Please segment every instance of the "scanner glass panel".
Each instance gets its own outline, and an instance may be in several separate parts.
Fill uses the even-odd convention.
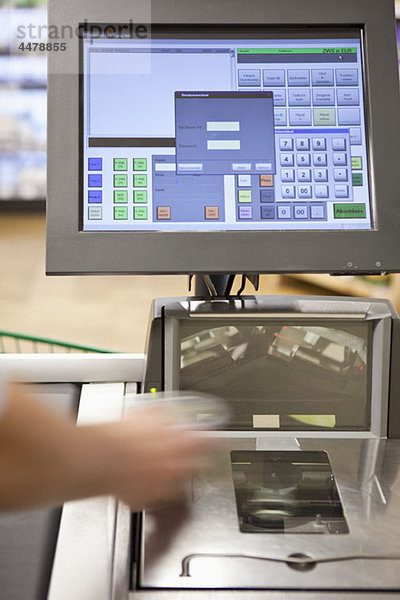
[[[338,491],[327,453],[322,451],[232,451],[231,456],[232,468],[240,531],[247,533],[287,533],[344,534],[349,532]]]
[[[370,391],[372,322],[328,321],[321,320],[317,322],[249,319],[230,320],[229,325],[224,319],[202,318],[179,321],[180,388],[217,395],[227,400],[231,411],[230,429],[311,430],[368,430],[370,426]]]
[[[251,37],[237,29],[230,30],[170,28],[169,33],[153,30],[151,39],[132,39],[126,27],[122,34],[100,35],[89,23],[81,41],[81,118],[81,221],[83,231],[344,230],[370,230],[373,226],[370,200],[361,31],[352,29],[334,32],[318,28],[302,31],[260,30]]]

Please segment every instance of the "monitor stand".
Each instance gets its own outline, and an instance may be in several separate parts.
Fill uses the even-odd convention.
[[[198,274],[194,276],[194,296],[203,298],[218,297],[226,298],[232,296],[232,289],[236,275],[234,274]],[[254,275],[244,274],[243,273],[240,287],[234,296],[240,296],[245,287],[246,281],[249,281],[253,286],[256,292],[258,291],[259,285],[259,274]],[[193,275],[189,275],[189,292],[191,290]]]

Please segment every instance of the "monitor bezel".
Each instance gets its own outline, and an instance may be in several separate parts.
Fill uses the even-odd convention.
[[[245,5],[238,1],[212,0],[206,11],[193,0],[182,3],[171,0],[154,0],[152,4],[151,21],[166,27],[237,28],[243,30],[257,24],[257,30],[264,27],[290,30],[294,28],[311,29],[358,29],[364,33],[364,76],[367,129],[369,133],[369,162],[371,205],[374,229],[359,231],[278,231],[154,232],[90,232],[81,230],[79,151],[81,136],[79,122],[79,38],[72,40],[69,51],[63,55],[54,53],[49,54],[49,125],[47,273],[55,274],[117,273],[121,274],[212,273],[375,273],[400,271],[400,245],[397,240],[400,229],[400,213],[397,209],[396,159],[400,134],[400,117],[394,9],[392,0],[382,0],[377,8],[375,0],[365,0],[361,6],[356,2],[343,2],[340,8],[327,0],[305,0],[300,11],[297,0],[286,0],[279,5],[253,0]],[[111,7],[105,0],[74,3],[73,10],[68,11],[60,0],[52,0],[49,4],[49,24],[68,23],[77,28],[82,22],[123,23],[146,14],[147,2],[139,2],[134,6],[122,0]],[[308,24],[304,23],[306,13]]]

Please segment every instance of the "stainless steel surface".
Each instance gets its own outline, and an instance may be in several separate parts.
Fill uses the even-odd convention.
[[[400,561],[363,559],[317,564],[312,570],[305,572],[295,571],[287,565],[285,559],[292,553],[305,553],[315,560],[352,555],[400,555],[399,527],[400,523],[400,442],[376,438],[369,432],[336,432],[335,438],[322,438],[316,431],[296,436],[287,431],[284,436],[278,432],[211,432],[209,436],[222,438],[227,449],[217,472],[193,481],[189,491],[187,505],[146,515],[144,520],[142,561],[137,565],[143,588],[131,591],[130,578],[136,584],[136,566],[131,564],[131,521],[129,511],[123,506],[117,506],[112,499],[103,498],[66,505],[59,538],[49,600],[180,600],[238,599],[243,600],[382,600],[383,589],[387,600],[400,597],[395,590],[400,590]],[[229,455],[229,448],[256,450],[327,450],[334,472],[350,531],[350,535],[248,534],[239,531]],[[79,419],[81,423],[119,417],[124,403],[134,401],[135,385],[85,385]],[[192,553],[253,554],[280,559],[283,563],[235,558],[194,558],[189,562],[190,577],[180,577],[183,559]]]
[[[155,588],[263,589],[358,590],[400,590],[400,560],[352,559],[320,563],[308,571],[293,570],[284,562],[280,563],[239,558],[223,558],[228,554],[257,555],[285,561],[291,554],[304,553],[316,561],[349,556],[400,556],[400,473],[400,441],[341,439],[297,439],[300,450],[325,450],[329,456],[350,531],[348,535],[262,534],[240,533],[238,523],[229,454],[226,450],[218,473],[193,481],[186,505],[145,514],[144,521],[140,586]],[[217,558],[198,557],[191,560],[189,577],[181,577],[183,558],[193,554],[221,554]],[[230,449],[245,449],[251,440],[239,440],[232,437],[227,443]],[[289,439],[285,441],[291,450],[293,445]],[[267,449],[275,449],[272,441]],[[277,444],[278,449],[282,450],[282,444]]]
[[[249,296],[240,298],[217,299],[221,305],[226,304],[227,315],[231,315],[232,311],[238,311],[239,315],[244,301],[249,308],[255,312],[266,313],[262,316],[286,317],[289,310],[294,318],[304,318],[304,312],[310,318],[326,319],[333,318],[333,319],[350,317],[363,319],[367,316],[374,317],[392,316],[388,306],[384,301],[369,298],[337,297],[306,296]],[[209,308],[212,303],[209,299],[194,299],[190,298],[177,298],[183,309],[193,316],[209,316]],[[165,304],[168,299],[163,299]]]
[[[102,497],[68,503],[64,505],[56,551],[48,600],[110,600],[111,596],[117,513],[117,504],[114,498]],[[122,413],[125,389],[124,383],[111,383],[107,384],[90,384],[83,386],[78,415],[78,425],[85,425],[120,418]]]
[[[376,321],[372,344],[373,348],[373,354],[371,368],[372,372],[371,385],[371,432],[380,437],[386,437],[388,434],[388,416],[389,388],[390,368],[391,336],[392,320],[389,316]]]
[[[126,505],[119,503],[117,508],[117,512],[115,528],[115,542],[113,558],[112,585],[110,600],[123,600],[127,599],[130,586],[131,558],[131,514],[129,509]]]
[[[116,503],[113,498],[107,497],[67,503],[64,507],[62,516],[49,593],[48,600],[110,600],[114,542]]]
[[[367,314],[355,313],[354,314],[350,313],[327,314],[321,313],[307,313],[307,319],[320,320],[325,319],[344,319],[349,318],[362,320],[366,318]],[[287,318],[288,314],[283,312],[263,313],[257,313],[257,317],[262,318]],[[210,313],[189,313],[188,316],[198,318],[210,318]],[[291,319],[304,319],[304,313],[292,313],[290,316]],[[217,317],[225,319],[232,319],[232,313],[219,313]],[[243,314],[237,313],[234,318],[244,319],[248,318],[248,314],[243,313]]]
[[[234,590],[213,592],[209,591],[178,590],[156,591],[137,591],[129,593],[129,600],[233,600],[399,600],[399,593],[385,593],[384,597],[379,593],[347,593],[305,592],[286,591],[282,592],[264,591],[253,590],[249,591],[244,590],[240,591]]]
[[[86,354],[61,354],[8,354],[0,355],[0,370],[11,378],[19,381],[30,382],[52,383],[73,381],[81,383],[100,382],[141,381],[144,362],[144,354],[104,354],[100,355]]]

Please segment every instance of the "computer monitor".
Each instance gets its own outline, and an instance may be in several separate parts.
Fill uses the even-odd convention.
[[[50,1],[49,27],[70,26],[74,33],[65,52],[49,52],[48,273],[251,273],[290,272],[377,273],[400,270],[399,219],[397,173],[400,118],[393,0],[335,3],[328,0],[286,1],[279,3],[214,0],[205,6],[193,1],[156,0],[150,4],[121,2],[80,2],[72,13],[58,0]]]

